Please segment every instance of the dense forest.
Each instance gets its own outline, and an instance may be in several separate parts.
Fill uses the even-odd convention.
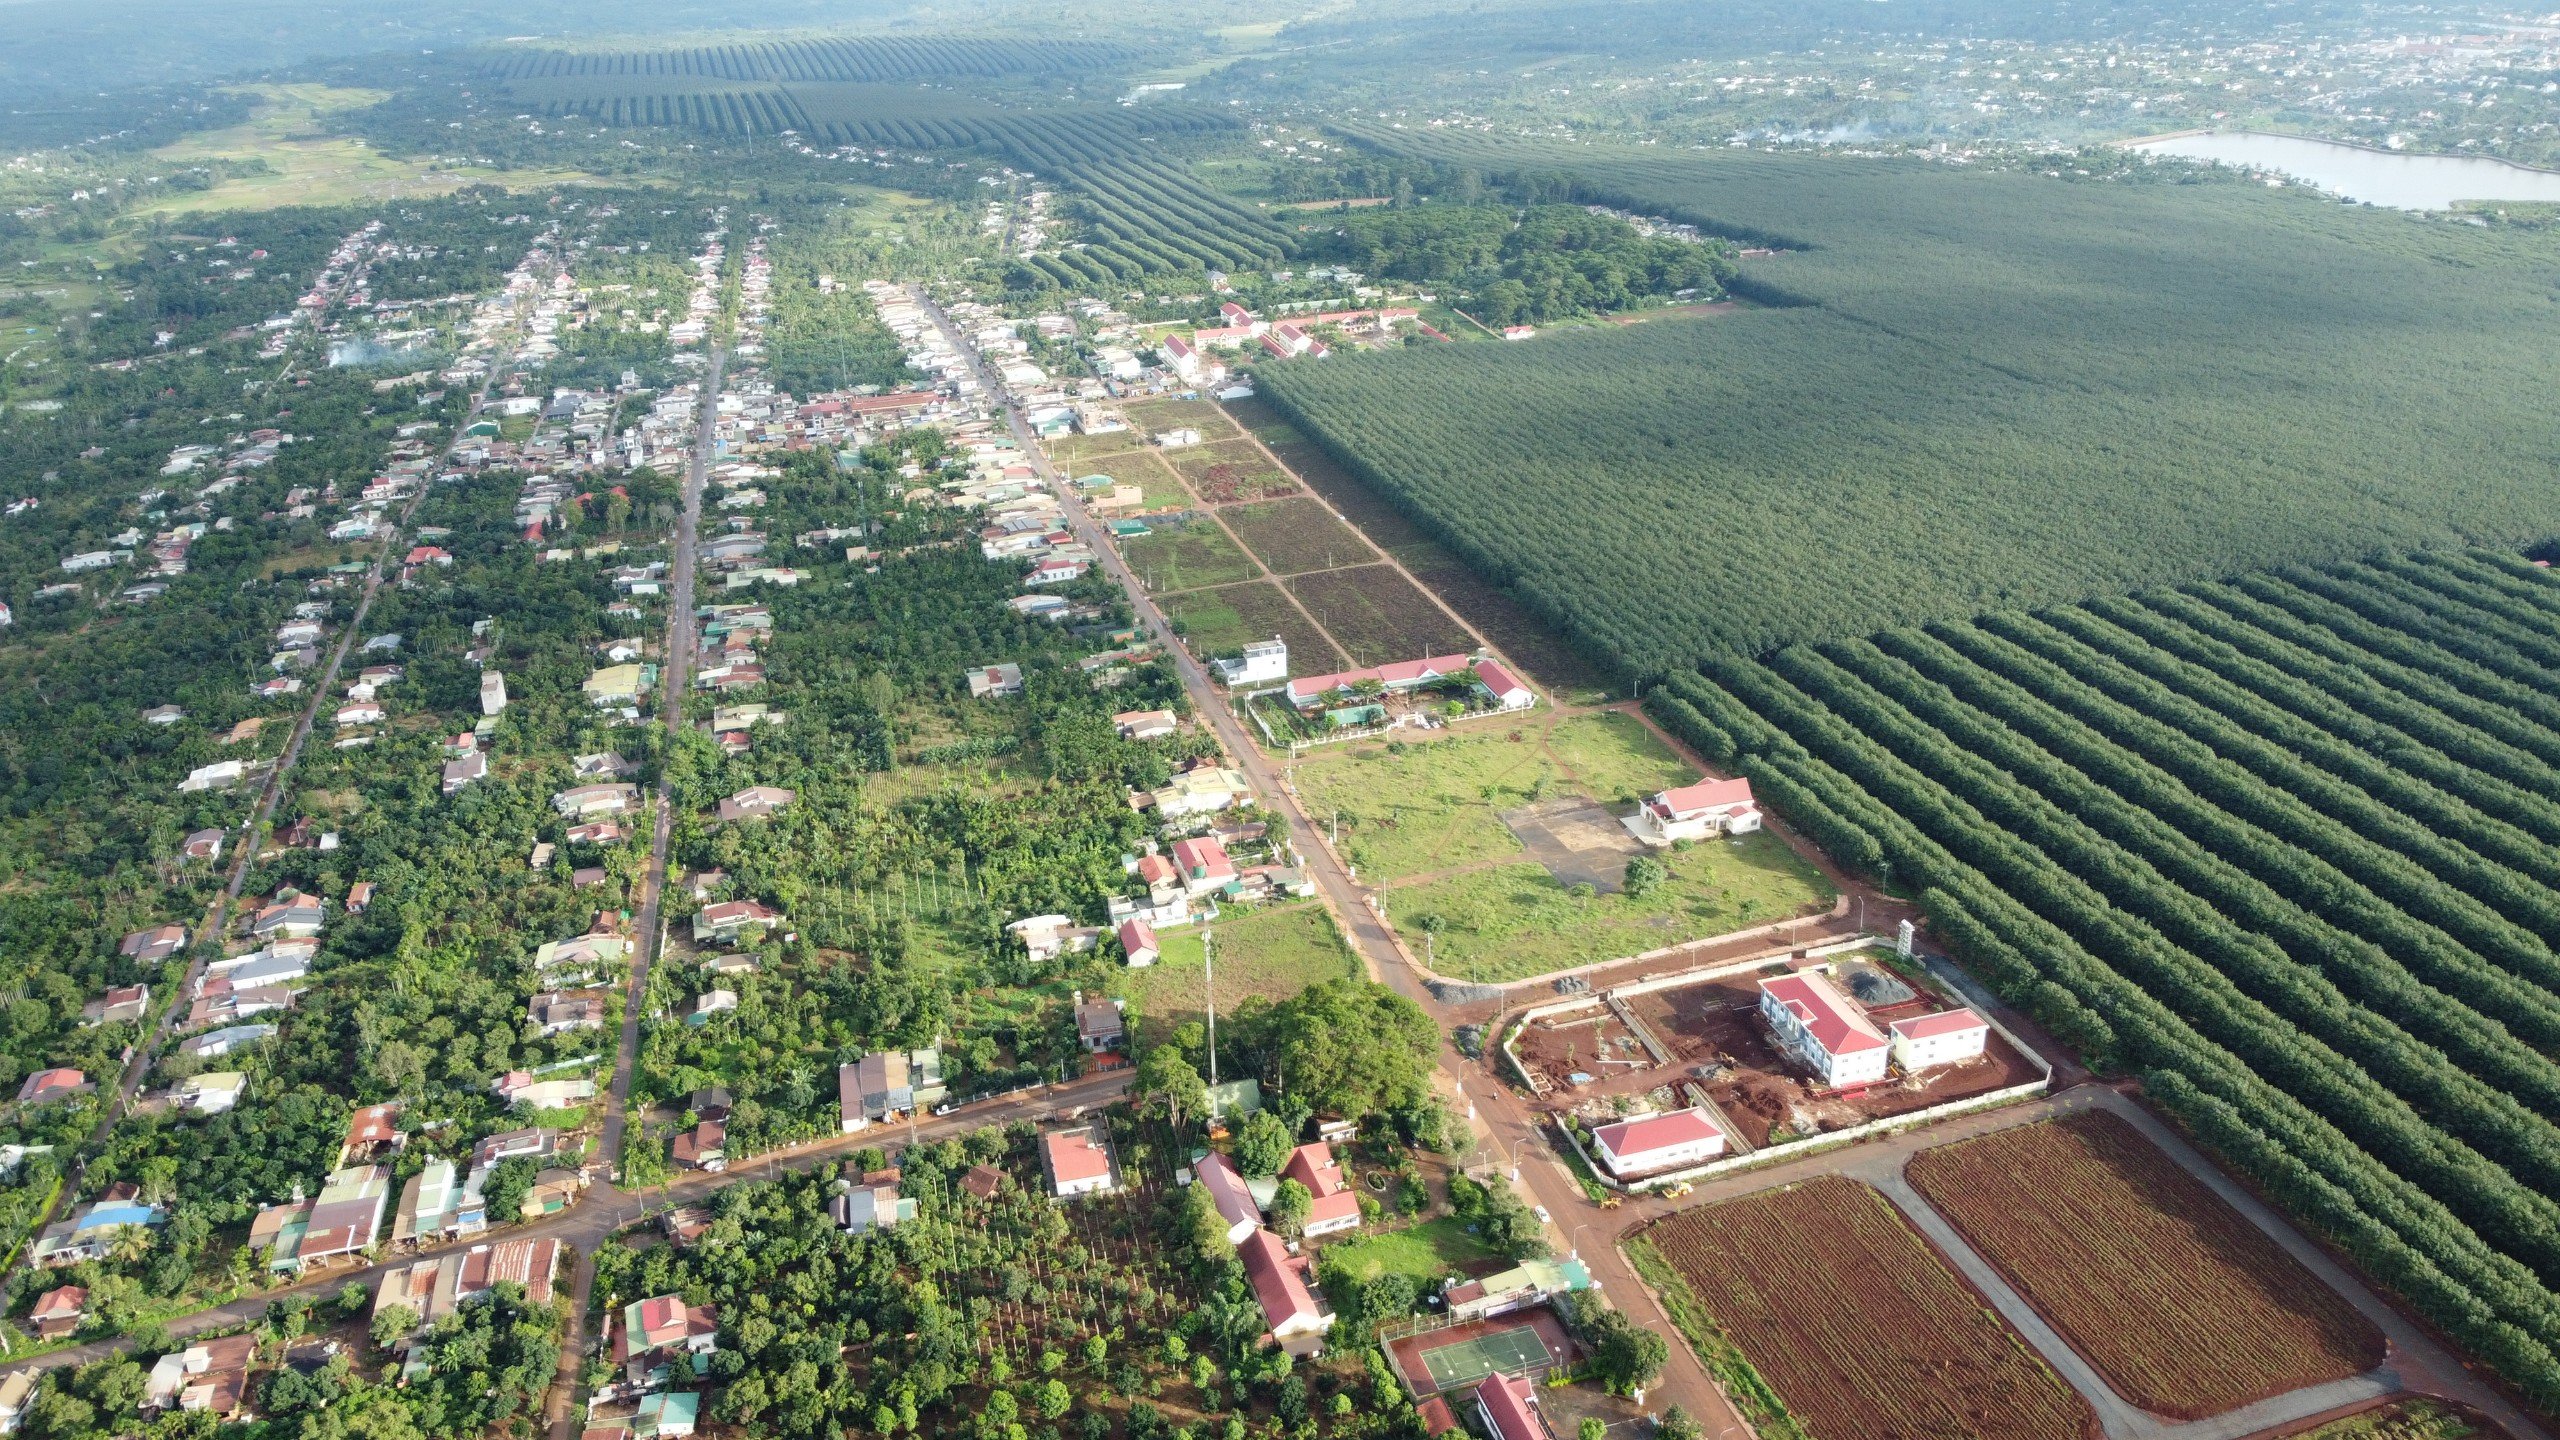
[[[1933,929],[1966,964],[2103,1068],[2127,1072],[2206,1144],[2544,1406],[2560,1395],[2560,1251],[2553,1194],[2560,1181],[2560,1009],[2551,998],[2560,977],[2560,682],[2560,587],[2541,569],[2496,552],[2391,555],[2365,564],[2253,574],[2234,581],[1874,635],[1676,674],[1649,697],[1652,711],[1846,864],[1921,896]]]
[[[1905,623],[2359,553],[2379,544],[2530,543],[2560,531],[2547,458],[2560,443],[2544,396],[2560,374],[2541,334],[2560,263],[2534,236],[2422,223],[2233,186],[2103,187],[1900,163],[1740,155],[1612,159],[1580,150],[1573,197],[1673,217],[1784,252],[1745,259],[1730,288],[1756,305],[1737,313],[1490,348],[1434,347],[1265,367],[1265,393],[1445,543],[1633,673]],[[1396,134],[1392,141],[1518,184],[1565,154]]]
[[[1721,298],[1721,285],[1733,272],[1728,246],[1645,236],[1623,219],[1568,205],[1539,205],[1518,214],[1498,206],[1460,204],[1344,212],[1334,232],[1301,246],[1304,259],[1341,262],[1370,275],[1456,289],[1442,296],[1489,324],[1537,323],[1579,315],[1626,309],[1643,299],[1675,296],[1709,300]]]

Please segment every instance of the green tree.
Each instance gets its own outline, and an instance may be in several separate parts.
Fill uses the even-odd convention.
[[[1061,1417],[1071,1408],[1073,1401],[1071,1392],[1062,1381],[1052,1378],[1041,1383],[1034,1391],[1037,1411],[1046,1419],[1055,1420]]]
[[[1161,1115],[1178,1128],[1189,1117],[1205,1113],[1208,1104],[1206,1084],[1182,1051],[1170,1044],[1151,1047],[1138,1062],[1132,1088],[1132,1096],[1143,1114]]]
[[[1637,1325],[1618,1310],[1604,1306],[1594,1299],[1577,1298],[1570,1315],[1578,1339],[1590,1355],[1590,1371],[1610,1392],[1625,1395],[1648,1385],[1660,1374],[1669,1357],[1668,1345],[1660,1335]]]
[[[1278,1173],[1294,1148],[1294,1140],[1288,1128],[1269,1110],[1255,1112],[1239,1130],[1234,1144],[1235,1158],[1242,1173],[1250,1177],[1267,1177]]]
[[[415,1330],[419,1316],[407,1306],[395,1304],[383,1308],[374,1315],[369,1328],[369,1335],[375,1347],[388,1350]]]
[[[1623,883],[1624,893],[1631,899],[1640,899],[1653,892],[1670,879],[1670,871],[1664,862],[1650,854],[1639,854],[1629,859],[1625,868]]]
[[[1267,1212],[1274,1230],[1286,1238],[1296,1239],[1302,1235],[1305,1223],[1312,1208],[1312,1194],[1305,1185],[1294,1179],[1284,1179],[1279,1182]]]

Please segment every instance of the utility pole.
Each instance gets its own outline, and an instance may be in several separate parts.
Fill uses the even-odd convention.
[[[1204,973],[1204,1002],[1207,1019],[1207,1034],[1209,1081],[1211,1088],[1217,1084],[1216,1073],[1215,1015],[1214,1000],[1214,971],[1211,953],[1212,932],[1204,928],[1202,932]]]

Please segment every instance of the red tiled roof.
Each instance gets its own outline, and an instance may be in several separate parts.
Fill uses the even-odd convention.
[[[1311,1292],[1290,1260],[1280,1239],[1267,1230],[1256,1229],[1237,1248],[1269,1327],[1274,1331],[1289,1321],[1318,1314]]]
[[[1613,1124],[1594,1131],[1594,1139],[1623,1163],[1649,1153],[1720,1137],[1723,1132],[1700,1110],[1688,1109]]]
[[[1734,806],[1747,806],[1755,803],[1748,779],[1737,778],[1726,780],[1707,780],[1685,787],[1661,792],[1655,799],[1674,816],[1684,816],[1708,810]]]
[[[1968,1007],[1896,1021],[1890,1027],[1894,1034],[1913,1039],[1921,1039],[1987,1028],[1987,1022]]]
[[[1108,1154],[1095,1145],[1088,1130],[1050,1132],[1041,1138],[1053,1178],[1061,1183],[1107,1177],[1109,1173]]]
[[[1806,1026],[1817,1043],[1830,1055],[1840,1055],[1884,1047],[1888,1043],[1883,1033],[1821,974],[1808,973],[1761,981],[1762,992],[1776,998]]]
[[[1546,1440],[1545,1430],[1532,1407],[1534,1393],[1526,1380],[1515,1376],[1497,1374],[1488,1377],[1476,1390],[1475,1395],[1494,1431],[1493,1440]]]
[[[1221,1216],[1231,1224],[1249,1223],[1258,1224],[1260,1213],[1242,1177],[1227,1156],[1212,1152],[1195,1165],[1195,1176],[1208,1192]]]

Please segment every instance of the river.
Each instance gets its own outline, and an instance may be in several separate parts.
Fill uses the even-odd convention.
[[[2487,157],[2391,152],[2317,139],[2252,132],[2201,132],[2126,143],[2127,148],[2280,173],[2348,199],[2406,210],[2444,210],[2461,201],[2560,201],[2560,172],[2535,169]]]

